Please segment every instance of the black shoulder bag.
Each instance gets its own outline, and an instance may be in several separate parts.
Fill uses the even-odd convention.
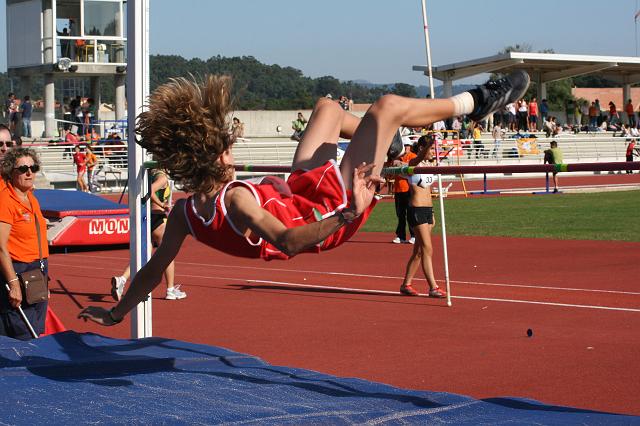
[[[49,295],[48,291],[47,278],[44,273],[44,262],[42,258],[41,239],[40,229],[38,219],[34,211],[33,215],[35,222],[38,242],[39,262],[39,268],[31,269],[21,273],[17,274],[20,280],[23,295],[23,299],[30,305],[46,301]]]

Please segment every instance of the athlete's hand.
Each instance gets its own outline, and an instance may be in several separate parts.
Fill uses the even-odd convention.
[[[383,183],[384,181],[379,175],[366,175],[374,168],[375,164],[367,164],[363,162],[363,163],[356,167],[353,174],[352,199],[351,208],[353,208],[356,216],[360,216],[371,203],[373,199],[377,185]]]
[[[108,310],[98,307],[93,306],[89,306],[81,311],[78,315],[78,318],[84,319],[86,321],[87,319],[104,326],[110,326],[118,324],[112,320]]]

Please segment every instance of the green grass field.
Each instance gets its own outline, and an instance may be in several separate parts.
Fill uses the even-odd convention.
[[[451,199],[445,199],[447,235],[486,236],[596,240],[614,240],[640,242],[640,190],[615,192],[522,196],[475,197]],[[397,222],[393,202],[379,202],[362,231],[369,232],[394,232]],[[439,201],[434,199],[436,222],[435,233],[440,233]]]

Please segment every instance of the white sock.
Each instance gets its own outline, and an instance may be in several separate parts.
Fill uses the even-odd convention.
[[[474,108],[474,100],[472,95],[468,92],[464,92],[450,98],[454,103],[454,116],[464,115],[472,112]]]

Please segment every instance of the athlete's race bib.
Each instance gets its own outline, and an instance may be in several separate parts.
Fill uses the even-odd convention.
[[[408,179],[410,184],[419,186],[425,188],[426,188],[432,185],[434,181],[434,175],[430,174],[415,174],[410,176],[409,177]]]

